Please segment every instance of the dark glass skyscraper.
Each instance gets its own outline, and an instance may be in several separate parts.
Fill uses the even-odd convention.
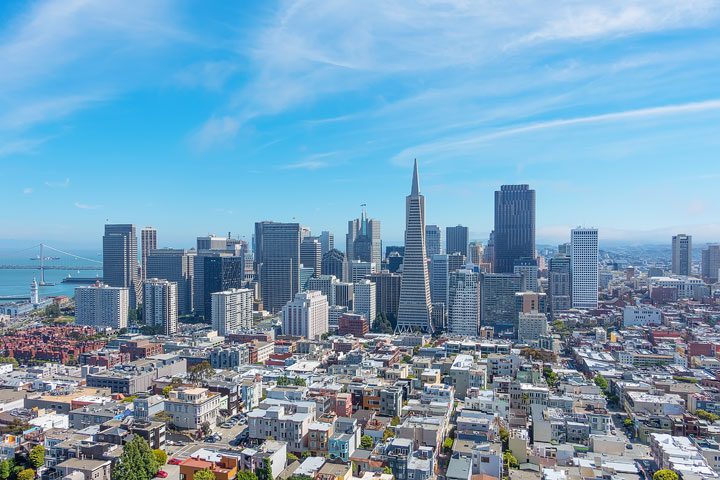
[[[453,227],[446,227],[446,254],[459,253],[463,255],[467,255],[469,236],[468,227],[458,225]]]
[[[323,255],[321,265],[321,275],[334,275],[339,281],[347,281],[347,266],[344,254],[338,250],[333,248]]]
[[[497,273],[512,273],[515,261],[522,258],[535,258],[535,191],[530,189],[528,185],[502,185],[500,191],[495,191],[494,244],[494,265],[493,271]]]
[[[273,313],[280,311],[287,302],[291,301],[299,290],[300,274],[299,276],[301,231],[299,223],[280,223],[265,221],[255,223],[255,252],[256,270],[259,274],[263,304],[265,309]]]
[[[135,308],[141,299],[137,299],[141,294],[138,271],[138,246],[135,226],[131,224],[106,224],[103,239],[103,280],[106,285],[114,287],[123,287],[129,289],[129,308]]]

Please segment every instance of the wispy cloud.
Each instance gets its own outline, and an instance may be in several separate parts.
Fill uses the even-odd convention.
[[[84,210],[96,210],[102,208],[102,205],[95,205],[87,204],[79,202],[75,202],[74,205],[76,208]]]
[[[241,126],[239,121],[231,116],[224,116],[220,117],[211,117],[200,129],[193,133],[190,139],[191,144],[197,149],[202,150],[209,148],[209,147],[227,143],[230,140],[235,137]]]
[[[33,188],[28,187],[23,189],[23,194],[24,194],[28,195],[33,193]]]
[[[327,162],[315,160],[308,160],[287,164],[282,166],[281,169],[295,169],[312,170],[316,170],[329,167],[331,164]]]
[[[45,180],[44,185],[50,188],[68,188],[70,185],[70,178],[66,178],[62,181],[46,181]]]

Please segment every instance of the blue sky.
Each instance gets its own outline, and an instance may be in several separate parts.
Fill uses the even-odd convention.
[[[382,222],[386,244],[403,238],[404,198],[410,187],[412,158],[418,157],[428,223],[470,225],[472,237],[484,240],[492,227],[493,191],[504,183],[528,183],[537,190],[538,242],[564,242],[572,225],[599,226],[602,240],[669,242],[669,234],[681,231],[695,235],[696,242],[720,240],[720,1],[672,1],[538,2],[454,1],[387,2],[375,1],[224,2],[56,0],[0,2],[0,206],[0,237],[7,245],[42,240],[54,245],[99,246],[104,220],[157,226],[160,245],[191,246],[197,234],[233,232],[248,237],[256,220],[299,221],[317,232],[328,228],[341,239],[348,219],[357,217],[362,203]]]

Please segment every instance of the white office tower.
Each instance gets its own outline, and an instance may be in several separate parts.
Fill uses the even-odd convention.
[[[425,247],[425,203],[424,196],[420,194],[417,161],[415,161],[410,195],[406,196],[406,217],[405,246],[398,312],[398,318],[396,330],[400,333],[418,331],[432,333],[434,329],[432,324],[429,279]]]
[[[97,284],[91,286],[77,287],[75,291],[76,313],[76,324],[90,326],[98,328],[107,328],[118,329],[127,327],[129,300],[129,289],[125,287],[112,287],[102,284]]]
[[[213,329],[217,331],[219,335],[224,336],[234,331],[248,329],[252,328],[253,309],[253,292],[249,289],[229,289],[229,290],[213,293],[211,295],[211,303],[212,325]]]
[[[522,343],[528,343],[539,340],[540,337],[547,334],[547,314],[536,312],[526,313],[520,312],[518,322],[518,341]]]
[[[283,334],[288,335],[302,337],[309,339],[319,339],[321,336],[329,331],[328,312],[328,302],[326,297],[319,291],[304,291],[296,294],[294,299],[286,304],[283,308]]]
[[[450,332],[457,335],[472,336],[477,336],[480,323],[480,283],[479,274],[467,269],[460,269],[450,274],[449,281],[449,318],[448,323]]]
[[[572,308],[588,309],[597,308],[598,304],[598,230],[594,228],[583,228],[579,227],[571,230],[571,256]]]
[[[376,315],[376,284],[369,280],[362,280],[354,284],[354,303],[353,307],[355,313],[364,315],[370,326],[375,319]]]
[[[333,275],[321,275],[318,277],[313,277],[308,280],[306,290],[312,290],[319,291],[327,297],[328,303],[331,306],[335,305],[335,285],[341,282]]]
[[[370,276],[375,270],[375,265],[374,263],[357,260],[350,261],[350,280],[352,283],[356,283],[363,279]]]
[[[171,335],[177,333],[177,326],[178,310],[177,306],[178,300],[178,287],[177,283],[162,279],[153,278],[143,281],[143,319],[148,326],[154,327],[166,335]]]

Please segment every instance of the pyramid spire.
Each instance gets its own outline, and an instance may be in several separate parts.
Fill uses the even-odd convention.
[[[419,195],[419,189],[418,168],[418,164],[416,158],[414,161],[413,179],[412,180],[411,195],[415,196]]]

